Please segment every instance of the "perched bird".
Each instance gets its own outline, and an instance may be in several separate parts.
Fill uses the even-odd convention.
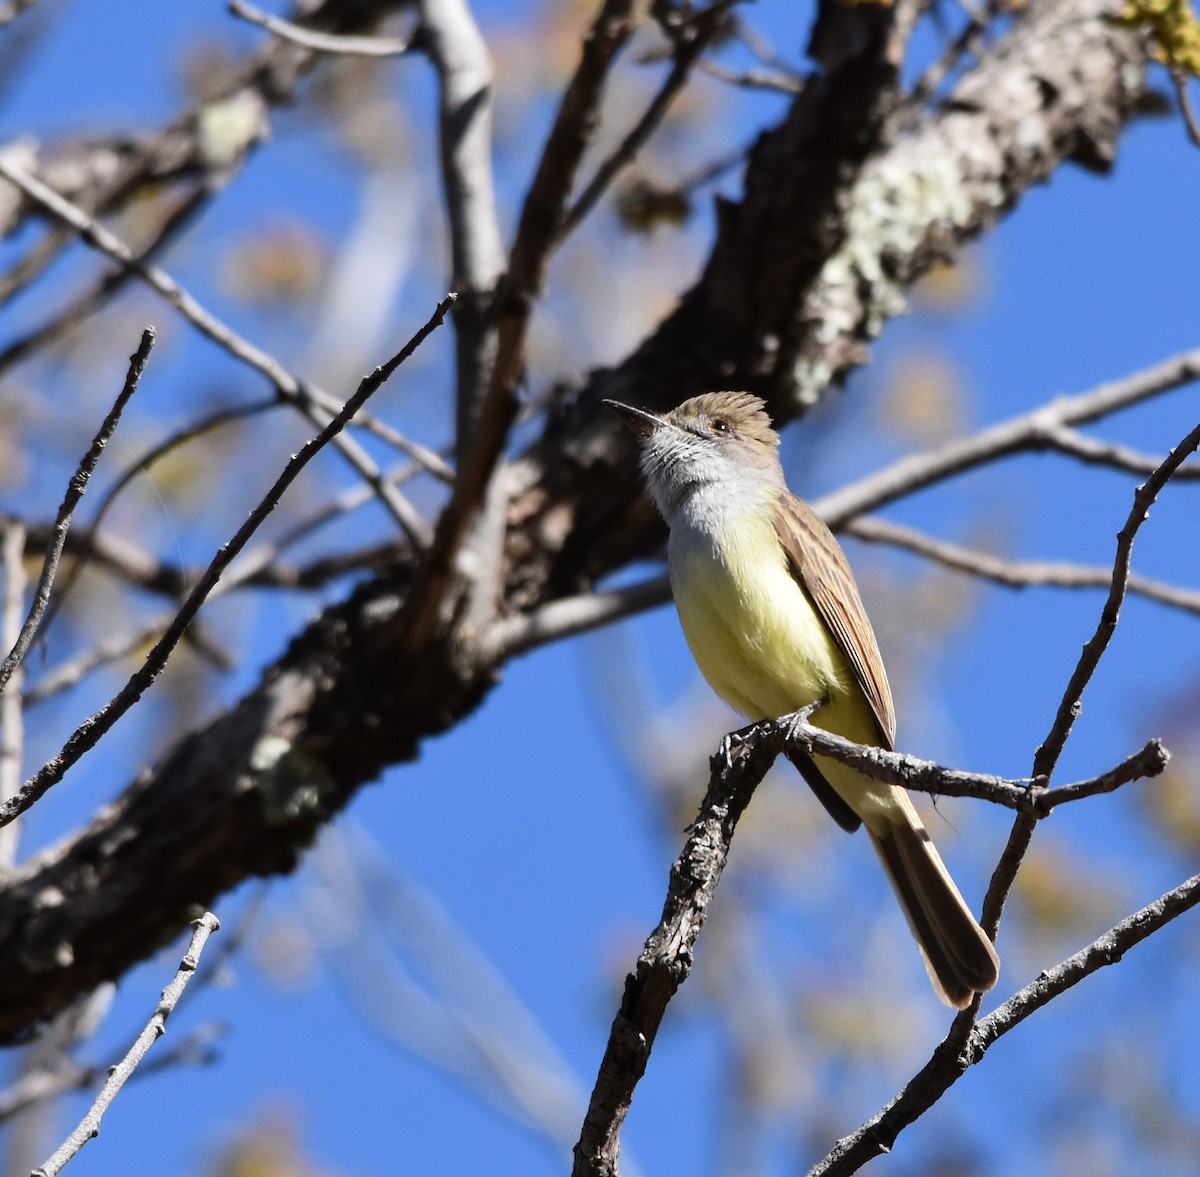
[[[811,722],[858,743],[895,749],[895,716],[890,689],[876,640],[845,557],[834,536],[809,506],[788,491],[779,457],[779,440],[761,399],[747,393],[723,392],[696,396],[662,416],[613,401],[606,401],[640,440],[642,469],[652,496],[669,527],[669,571],[676,606],[689,647],[706,680],[725,701],[752,720],[775,718],[825,698]],[[848,831],[865,825],[918,944],[936,992],[946,1003],[961,1009],[997,982],[999,957],[964,901],[903,788],[876,781],[831,759],[797,752],[790,757],[836,821]]]

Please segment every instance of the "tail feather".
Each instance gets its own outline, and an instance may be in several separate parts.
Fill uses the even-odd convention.
[[[870,835],[923,956],[934,988],[948,1004],[957,1008],[967,1007],[977,994],[991,989],[998,977],[998,958],[993,946],[961,896],[907,796],[904,804],[895,810],[891,821],[881,830],[870,830]]]

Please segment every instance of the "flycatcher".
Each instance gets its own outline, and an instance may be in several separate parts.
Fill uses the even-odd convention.
[[[844,553],[831,533],[810,507],[787,490],[778,452],[779,442],[761,399],[746,393],[723,392],[698,396],[661,416],[612,401],[606,402],[641,440],[641,465],[652,496],[669,527],[669,571],[676,606],[689,647],[706,680],[725,701],[752,720],[775,718],[825,698],[811,722],[858,743],[894,749],[895,717],[890,689],[877,644]],[[949,1004],[961,1009],[997,982],[999,958],[951,878],[904,789],[876,781],[827,757],[789,756],[836,821],[847,831],[865,825],[917,942],[937,994]]]

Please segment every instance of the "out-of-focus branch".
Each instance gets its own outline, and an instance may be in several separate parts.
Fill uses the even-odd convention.
[[[307,49],[322,53],[378,58],[399,56],[409,52],[412,47],[410,39],[401,37],[363,36],[329,33],[299,25],[271,15],[241,0],[230,0],[228,8],[231,14],[260,27],[280,38]]]
[[[440,303],[431,317],[396,355],[369,374],[335,417],[288,461],[280,475],[232,538],[221,547],[180,608],[167,630],[147,655],[144,662],[112,700],[77,728],[57,755],[24,784],[16,796],[0,806],[0,827],[7,824],[26,810],[63,777],[68,768],[100,740],[158,677],[171,653],[230,563],[236,558],[294,480],[317,453],[334,438],[363,404],[444,320],[454,300],[453,293]]]
[[[1124,378],[1074,396],[1057,398],[1023,414],[931,451],[903,458],[890,466],[813,503],[813,507],[832,528],[838,528],[851,518],[889,503],[948,478],[1016,453],[1062,448],[1061,427],[1088,423],[1200,379],[1200,348],[1179,355]]]
[[[134,273],[210,340],[266,377],[284,400],[294,405],[313,425],[322,429],[333,419],[335,402],[328,394],[298,380],[275,359],[224,324],[159,267],[142,264],[128,245],[93,218],[0,155],[0,175],[24,192],[32,200],[76,230],[84,241]],[[423,519],[399,492],[382,479],[378,467],[352,438],[335,433],[335,446],[351,466],[374,489],[381,502],[413,543],[423,547],[428,543],[428,529]]]
[[[491,304],[506,261],[496,212],[492,162],[493,69],[486,44],[466,0],[421,0],[417,44],[428,53],[439,79],[439,141],[442,178],[450,229],[452,288],[460,295],[453,314],[456,344],[456,431],[458,456],[468,453],[484,399],[496,352],[496,330]]]
[[[37,632],[46,609],[75,508],[80,500],[103,451],[116,428],[125,405],[136,390],[154,342],[154,331],[149,327],[143,332],[138,349],[131,358],[124,385],[72,477],[57,514],[43,565],[26,620],[15,642],[0,668],[0,693],[4,691],[12,676],[24,658]]]
[[[671,69],[640,119],[599,167],[565,215],[560,232],[561,239],[565,239],[589,214],[616,177],[635,157],[664,119],[671,105],[686,85],[693,69],[721,30],[728,10],[736,0],[720,0],[695,13],[673,30],[673,52]]]
[[[557,640],[583,633],[667,602],[671,599],[670,581],[665,575],[616,589],[597,591],[551,601],[530,613],[520,614],[496,622],[486,644],[491,652],[490,656],[502,661]]]
[[[566,88],[523,207],[504,279],[497,293],[498,336],[487,392],[475,415],[470,442],[459,437],[457,478],[453,495],[440,519],[434,541],[417,585],[405,605],[405,644],[410,650],[423,648],[434,637],[450,612],[455,562],[468,535],[481,517],[516,411],[516,388],[523,370],[527,329],[533,302],[543,287],[547,266],[560,237],[570,192],[582,157],[595,132],[600,101],[611,65],[632,32],[637,20],[634,0],[606,0],[584,42],[581,61]],[[498,510],[493,513],[495,526],[484,529],[483,541],[503,539],[503,520]],[[491,566],[491,551],[480,551],[475,562]]]
[[[906,1084],[900,1093],[857,1131],[841,1139],[824,1159],[810,1169],[807,1177],[849,1177],[874,1158],[890,1151],[902,1130],[922,1116],[972,1066],[979,1062],[991,1045],[1033,1013],[1101,968],[1118,963],[1126,952],[1200,902],[1200,875],[1195,876],[1120,922],[1075,955],[1045,971],[957,1040],[948,1037],[935,1051],[927,1064]],[[961,1014],[955,1024],[965,1019]]]
[[[26,577],[24,567],[24,526],[17,520],[0,518],[0,573],[3,577],[3,592],[0,598],[0,649],[12,649],[19,639],[25,607]],[[19,664],[11,673],[6,690],[0,693],[0,805],[17,793],[22,777],[24,738],[23,705],[23,671]],[[0,831],[0,876],[11,868],[16,861],[18,830],[15,824]]]
[[[170,622],[171,616],[164,613],[133,632],[98,643],[46,673],[22,693],[26,709],[35,706],[56,694],[75,686],[94,670],[123,659],[157,640]]]
[[[1044,436],[1049,447],[1088,463],[1100,465],[1141,476],[1152,474],[1162,462],[1161,457],[1144,454],[1123,445],[1101,441],[1087,436],[1066,426],[1047,428]],[[1188,462],[1180,466],[1173,476],[1174,481],[1200,480],[1200,463]]]
[[[1015,588],[1042,586],[1073,588],[1109,587],[1112,580],[1112,568],[1094,567],[1062,562],[1009,560],[989,553],[972,550],[929,536],[916,530],[878,518],[868,516],[851,520],[841,529],[846,533],[866,542],[890,545],[919,555],[951,569]],[[1184,611],[1200,614],[1200,590],[1189,590],[1130,573],[1127,584],[1127,591]]]
[[[162,992],[156,1011],[121,1062],[112,1068],[103,1087],[80,1123],[51,1157],[34,1171],[32,1177],[55,1177],[89,1140],[98,1135],[103,1115],[152,1046],[165,1032],[166,1022],[196,969],[207,940],[220,926],[217,916],[207,912],[194,922],[191,942],[174,978]]]
[[[0,375],[29,356],[51,345],[100,309],[136,275],[133,267],[123,266],[104,276],[93,286],[40,326],[12,341],[0,351]],[[164,251],[191,222],[195,215],[216,193],[226,180],[227,176],[214,174],[206,183],[196,188],[165,216],[148,243],[141,247],[135,258],[140,265],[147,265]]]

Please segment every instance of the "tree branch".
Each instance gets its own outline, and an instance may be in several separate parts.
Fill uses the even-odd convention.
[[[229,0],[228,9],[231,14],[260,27],[278,37],[298,46],[321,53],[377,58],[399,56],[409,52],[412,47],[410,39],[401,37],[361,36],[327,33],[287,21],[264,12],[242,0]]]
[[[333,419],[336,402],[326,393],[293,377],[278,361],[221,322],[162,269],[140,262],[128,245],[83,210],[71,204],[39,180],[21,170],[0,154],[0,174],[39,205],[77,231],[83,240],[135,274],[203,334],[234,357],[266,376],[283,399],[297,408],[316,428],[323,428]],[[355,471],[374,489],[381,502],[415,546],[426,546],[429,539],[426,524],[402,495],[383,481],[375,463],[351,438],[336,435],[334,444]]]
[[[85,492],[91,476],[120,419],[123,409],[137,388],[155,338],[153,329],[147,328],[142,335],[138,349],[131,358],[124,385],[72,477],[57,515],[43,565],[26,620],[16,641],[0,668],[0,694],[4,690],[32,643],[46,609],[75,508]]]
[[[931,537],[913,529],[878,518],[868,516],[849,520],[841,530],[865,542],[888,544],[927,558],[948,568],[1014,588],[1041,586],[1072,588],[1109,587],[1112,579],[1112,568],[1091,567],[1069,563],[1008,560],[989,553],[975,551]],[[1130,573],[1127,583],[1127,591],[1191,613],[1200,614],[1200,590],[1189,590]]]
[[[1032,1014],[1100,968],[1117,963],[1127,951],[1200,902],[1200,875],[1195,876],[1114,926],[1081,951],[1048,970],[971,1028],[964,1038],[953,1033],[937,1047],[928,1063],[908,1082],[900,1093],[856,1132],[840,1140],[823,1160],[809,1170],[808,1177],[849,1177],[875,1157],[890,1152],[901,1131],[922,1116],[972,1066],[979,1062],[992,1044]],[[968,1018],[965,1013],[954,1020],[956,1027]]]
[[[288,461],[278,478],[233,537],[218,551],[145,661],[112,700],[78,727],[57,755],[27,781],[15,796],[0,805],[0,828],[9,823],[35,803],[122,717],[159,675],[171,653],[228,566],[239,553],[311,459],[341,431],[359,408],[443,321],[455,298],[452,294],[440,303],[431,318],[395,356],[366,377],[338,414]]]
[[[195,971],[208,938],[221,926],[216,916],[208,912],[193,922],[193,934],[187,951],[174,978],[162,992],[157,1009],[122,1061],[112,1068],[104,1085],[81,1122],[49,1159],[33,1172],[32,1177],[55,1177],[86,1143],[98,1135],[103,1117],[118,1093],[156,1041],[165,1033],[166,1022]]]
[[[667,1004],[692,970],[692,952],[727,860],[735,828],[752,795],[783,747],[782,726],[768,723],[752,729],[755,739],[725,738],[721,751],[711,758],[708,789],[681,853],[671,868],[668,891],[660,922],[647,940],[633,972],[627,976],[621,1006],[614,1020],[574,1156],[573,1177],[617,1177],[620,1132],[636,1087],[644,1073]],[[817,705],[797,713],[797,718],[807,718]]]

